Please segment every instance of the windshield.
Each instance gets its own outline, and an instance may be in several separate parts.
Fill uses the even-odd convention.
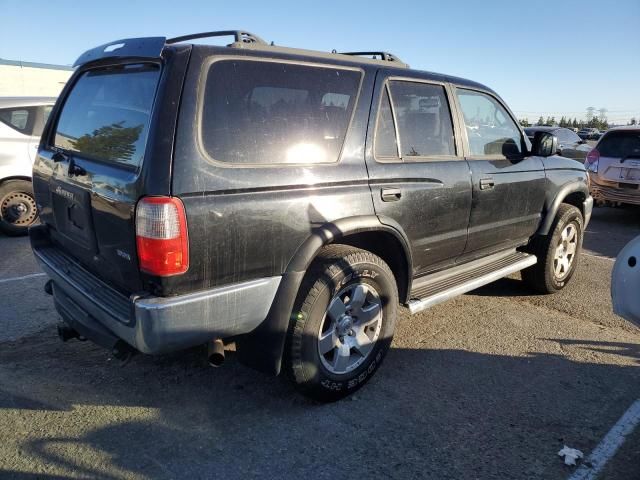
[[[160,71],[157,66],[137,64],[91,70],[81,75],[66,100],[58,120],[54,143],[56,147],[75,152],[87,157],[103,161],[137,167],[141,164],[148,133],[150,116]]]

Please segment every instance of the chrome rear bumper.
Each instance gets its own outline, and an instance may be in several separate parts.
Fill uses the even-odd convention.
[[[105,347],[112,347],[120,339],[143,353],[155,354],[178,350],[201,344],[215,338],[226,338],[250,332],[264,321],[275,297],[281,278],[277,276],[248,281],[174,297],[136,296],[128,297],[117,291],[90,273],[70,257],[53,246],[37,246],[32,244],[35,256],[43,269],[53,281],[53,295],[56,308],[65,321],[82,335]]]

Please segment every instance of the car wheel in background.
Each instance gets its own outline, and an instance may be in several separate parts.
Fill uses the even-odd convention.
[[[23,235],[27,234],[29,226],[35,223],[38,218],[36,203],[31,183],[25,180],[10,180],[0,184],[0,231],[12,236]]]

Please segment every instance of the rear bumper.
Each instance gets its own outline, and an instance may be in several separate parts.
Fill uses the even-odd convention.
[[[590,193],[596,201],[605,201],[618,202],[627,204],[640,205],[640,187],[636,189],[629,189],[621,188],[617,186],[606,185],[596,182],[595,175],[591,175],[590,179],[591,179]]]
[[[53,293],[55,306],[64,321],[85,337],[104,347],[112,348],[120,339],[143,353],[154,354],[179,350],[204,343],[215,338],[226,338],[251,332],[266,319],[281,280],[279,275],[173,297],[135,296],[128,297],[115,290],[84,269],[71,258],[52,245],[39,245],[37,227],[31,231],[32,245],[35,256],[43,269],[53,281]]]

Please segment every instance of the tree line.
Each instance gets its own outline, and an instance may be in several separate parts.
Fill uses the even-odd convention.
[[[579,129],[586,128],[596,128],[599,130],[607,130],[609,127],[608,120],[595,117],[588,121],[580,120],[573,118],[562,116],[558,122],[554,116],[547,116],[546,120],[542,115],[534,125],[541,126],[557,126],[567,128],[575,128]],[[519,119],[519,123],[524,127],[532,126],[527,118]],[[635,119],[632,119],[632,125],[635,124]]]

